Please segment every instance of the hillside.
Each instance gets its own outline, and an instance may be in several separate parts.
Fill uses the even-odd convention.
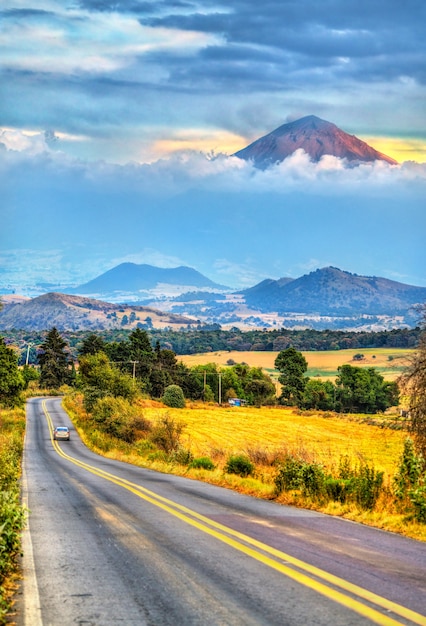
[[[59,331],[68,330],[103,330],[111,328],[124,328],[131,329],[138,326],[144,328],[170,328],[177,329],[198,324],[192,320],[176,314],[162,312],[150,307],[119,305],[88,298],[58,293],[49,293],[38,297],[20,302],[4,303],[4,308],[0,312],[0,330],[18,329],[33,330],[45,330],[55,326]]]
[[[265,312],[275,310],[279,313],[297,312],[323,315],[395,315],[408,312],[409,307],[426,302],[426,288],[413,286],[378,277],[361,276],[332,267],[325,267],[291,281],[264,281],[255,287],[242,292],[247,305]]]
[[[303,150],[310,156],[313,161],[318,161],[325,155],[330,155],[347,160],[353,164],[361,162],[371,162],[377,160],[382,160],[392,164],[396,164],[395,160],[379,152],[360,139],[343,131],[334,124],[311,115],[283,125],[266,135],[258,139],[233,155],[242,159],[251,161],[258,167],[263,169],[278,162],[282,161],[299,149]]]

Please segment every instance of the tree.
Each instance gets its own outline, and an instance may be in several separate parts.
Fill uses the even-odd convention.
[[[122,372],[110,363],[107,355],[101,351],[93,355],[87,355],[80,359],[79,376],[79,381],[84,391],[84,405],[87,411],[92,411],[97,401],[108,396],[124,398],[130,402],[134,399],[136,392],[134,382],[129,374]]]
[[[309,378],[305,385],[302,402],[302,407],[305,409],[314,409],[326,411],[334,409],[334,397],[335,387],[332,382]]]
[[[385,410],[391,406],[397,405],[399,401],[399,391],[397,383],[393,382],[386,382],[383,377],[373,368],[365,368],[355,367],[346,364],[338,367],[338,375],[336,381],[336,409],[344,412],[375,413]]]
[[[40,365],[40,387],[57,389],[62,385],[70,382],[70,377],[71,373],[69,356],[66,350],[68,346],[67,342],[62,337],[54,326],[47,335],[45,341],[41,345],[38,354],[38,361]]]
[[[275,360],[275,366],[281,373],[278,379],[282,388],[280,399],[281,404],[292,406],[300,406],[306,382],[304,375],[307,370],[307,362],[304,356],[293,347],[290,347],[279,353]]]
[[[105,343],[102,338],[94,333],[92,333],[87,337],[83,340],[82,345],[78,352],[79,356],[83,356],[91,354],[95,354],[99,352],[105,352]]]
[[[18,367],[18,357],[12,348],[7,347],[4,338],[0,336],[0,404],[6,407],[12,407],[20,403],[20,394],[25,386],[25,381]]]
[[[186,403],[185,402],[185,398],[182,389],[177,385],[169,385],[165,390],[162,399],[163,403],[170,407],[179,408],[184,408]]]
[[[411,424],[410,428],[413,436],[416,451],[426,459],[426,304],[422,309],[422,331],[417,349],[406,372],[400,377],[400,381],[409,398],[409,415],[411,419]]]

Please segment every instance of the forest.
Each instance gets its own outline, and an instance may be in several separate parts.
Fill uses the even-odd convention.
[[[187,329],[178,331],[145,329],[152,345],[159,344],[161,349],[171,350],[177,355],[185,355],[220,351],[266,351],[279,352],[291,346],[300,351],[313,351],[373,348],[415,348],[418,344],[421,332],[421,327],[397,329],[375,332],[363,332],[307,329],[303,330],[276,329],[243,331],[237,328],[222,330],[218,324],[196,330]],[[13,330],[7,332],[6,342],[20,347],[20,364],[37,364],[37,349],[45,339],[47,332]],[[91,331],[63,331],[62,334],[68,345],[72,356],[76,358],[79,350]],[[114,329],[97,333],[101,339],[107,343],[128,341],[132,330]]]

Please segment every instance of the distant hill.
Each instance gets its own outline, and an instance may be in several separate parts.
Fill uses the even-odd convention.
[[[66,293],[82,295],[89,295],[109,299],[118,297],[123,301],[128,293],[132,300],[143,297],[148,292],[155,290],[161,290],[162,294],[167,292],[176,293],[182,293],[196,289],[215,290],[227,290],[231,288],[215,283],[194,269],[184,266],[173,268],[161,268],[146,264],[122,263],[88,282],[72,289],[67,289]]]
[[[163,312],[149,307],[114,304],[90,298],[58,293],[50,293],[20,302],[3,302],[3,308],[0,312],[0,330],[18,329],[33,330],[46,330],[55,326],[59,331],[68,330],[103,330],[111,328],[121,328],[130,329],[138,327],[145,328],[168,328],[177,329],[199,324],[197,322],[181,315]]]
[[[3,309],[0,313],[0,330],[22,329],[31,330],[45,330],[55,326],[60,330],[103,330],[113,328],[169,328],[173,329],[190,328],[200,324],[220,325],[224,328],[300,328],[356,330],[386,330],[414,325],[419,322],[414,305],[426,303],[426,287],[417,287],[378,277],[361,276],[333,267],[325,267],[295,279],[288,278],[266,279],[248,289],[231,293],[197,290],[176,296],[146,299],[137,305],[113,303],[87,297],[52,292],[32,299],[23,299],[18,296],[4,296]]]
[[[283,125],[270,133],[258,139],[233,155],[245,160],[251,160],[258,167],[264,169],[271,165],[282,161],[299,149],[303,149],[314,161],[319,161],[322,156],[330,155],[344,159],[352,163],[367,162],[382,160],[392,164],[398,163],[393,159],[379,152],[360,139],[343,131],[334,124],[312,115]]]
[[[254,287],[242,292],[247,305],[261,311],[276,311],[280,313],[295,312],[324,315],[378,315],[382,314],[393,315],[404,313],[412,306],[426,301],[426,288],[413,286],[378,277],[358,276],[331,266],[314,271],[295,280],[263,281]]]

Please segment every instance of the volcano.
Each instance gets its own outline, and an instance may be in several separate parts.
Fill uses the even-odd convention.
[[[330,155],[346,160],[354,165],[364,162],[370,162],[381,160],[394,165],[398,162],[373,148],[355,136],[347,133],[339,128],[334,124],[313,115],[309,115],[298,120],[285,124],[268,134],[258,139],[233,155],[245,160],[252,161],[256,167],[263,169],[282,161],[299,149],[303,150],[310,156],[311,160],[317,162],[325,155]]]

